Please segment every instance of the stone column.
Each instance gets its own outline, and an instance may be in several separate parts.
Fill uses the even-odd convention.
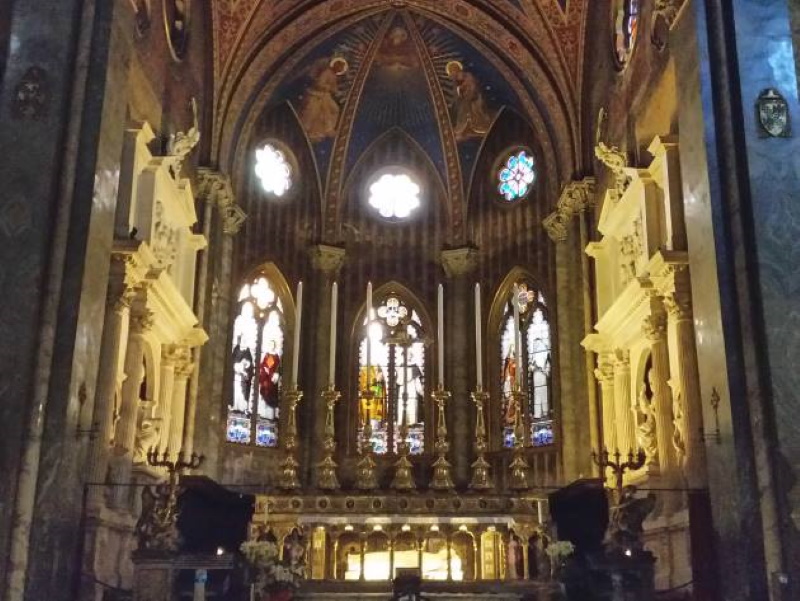
[[[338,276],[345,260],[345,249],[320,244],[313,247],[309,251],[312,267],[314,271],[313,294],[309,298],[314,298],[313,309],[314,338],[313,343],[313,363],[311,390],[306,391],[303,409],[305,414],[300,435],[304,443],[302,464],[305,469],[307,481],[311,482],[313,468],[323,459],[323,448],[321,443],[325,435],[326,408],[320,393],[328,385],[331,285]],[[344,329],[340,327],[338,331],[340,349],[344,335]],[[339,369],[343,367],[342,361],[336,361]],[[339,307],[344,306],[340,298]],[[346,447],[342,444],[340,450]]]
[[[130,304],[135,290],[127,285],[123,278],[112,275],[108,289],[106,310],[101,343],[95,399],[93,422],[92,426],[96,433],[96,437],[92,444],[88,463],[89,469],[88,482],[93,483],[103,482],[106,476],[109,445],[113,437],[114,421],[114,404],[119,373],[119,359],[123,343],[123,329],[129,317]],[[102,490],[96,486],[90,490],[89,507],[96,508],[102,498]]]
[[[115,447],[118,455],[128,455],[132,457],[138,425],[138,416],[140,397],[140,389],[145,376],[144,366],[145,340],[146,333],[152,328],[153,322],[152,314],[148,309],[145,308],[131,315],[124,369],[126,376],[122,386],[122,394],[120,416],[115,435]]]
[[[624,455],[631,451],[635,451],[637,447],[631,393],[630,352],[618,349],[615,353],[614,374],[615,416],[618,449]]]
[[[675,293],[664,300],[668,311],[668,326],[674,333],[675,348],[674,355],[676,369],[673,406],[676,445],[683,449],[684,457],[683,468],[688,485],[692,488],[701,488],[706,486],[707,478],[705,445],[702,437],[703,427],[702,407],[694,330],[690,296],[686,294]]]
[[[673,421],[672,396],[669,384],[670,374],[668,349],[666,331],[666,317],[662,310],[658,310],[645,319],[643,325],[643,331],[650,343],[652,367],[649,377],[649,382],[653,395],[653,406],[656,428],[659,470],[662,476],[674,474],[676,466],[676,461],[673,443],[674,428]]]
[[[171,425],[172,415],[172,399],[175,375],[175,361],[177,357],[174,348],[167,346],[163,346],[161,354],[161,365],[160,384],[158,406],[158,416],[161,420],[161,426],[159,446],[160,450],[168,448],[169,440],[169,433]]]
[[[477,266],[479,252],[472,248],[462,248],[441,252],[441,261],[447,279],[445,289],[446,312],[445,317],[445,340],[446,362],[445,387],[453,394],[448,404],[449,429],[451,449],[450,456],[453,466],[453,476],[456,486],[469,483],[473,438],[471,424],[472,405],[469,394],[475,385],[474,330],[474,311],[469,276]],[[428,432],[434,432],[436,428],[428,428]]]
[[[193,372],[194,366],[191,360],[191,352],[189,348],[178,346],[175,352],[174,380],[171,404],[171,415],[167,448],[170,459],[174,460],[183,449],[183,437],[185,421],[185,414],[187,399],[187,382]]]
[[[598,356],[598,366],[595,370],[595,376],[601,387],[601,401],[602,413],[603,435],[602,446],[612,452],[614,452],[618,445],[616,434],[615,419],[615,409],[616,403],[614,390],[615,386],[614,377],[614,367],[612,359],[609,355],[604,353]]]

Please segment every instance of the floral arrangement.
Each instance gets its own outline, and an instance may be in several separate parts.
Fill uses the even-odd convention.
[[[254,574],[253,583],[259,592],[266,593],[296,589],[305,578],[305,564],[302,558],[302,548],[296,554],[293,546],[290,558],[279,559],[279,548],[275,542],[267,541],[247,541],[242,544],[240,549]]]
[[[560,563],[570,556],[574,553],[575,547],[573,543],[569,541],[557,541],[552,543],[546,548],[546,552],[552,562]]]

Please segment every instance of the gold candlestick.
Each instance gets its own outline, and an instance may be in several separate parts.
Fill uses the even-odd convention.
[[[299,488],[300,484],[297,472],[299,465],[295,455],[297,444],[296,408],[303,395],[302,391],[298,390],[296,386],[293,386],[284,393],[285,400],[288,405],[288,415],[286,428],[286,432],[283,438],[286,457],[282,465],[282,472],[279,484],[279,488],[286,490],[293,490]]]
[[[527,472],[529,467],[525,458],[524,449],[525,434],[522,417],[522,405],[523,393],[519,390],[515,390],[511,392],[511,402],[515,404],[515,440],[512,463],[509,466],[511,472],[509,486],[510,489],[519,491],[526,490],[530,488],[527,477]]]
[[[407,440],[408,434],[407,414],[404,405],[401,424],[399,431],[400,439],[397,444],[399,457],[395,465],[395,474],[391,484],[391,488],[402,491],[412,490],[416,489],[416,485],[413,475],[413,465],[408,457],[410,450]]]
[[[487,448],[486,437],[486,432],[484,412],[485,403],[489,400],[489,394],[483,391],[479,386],[471,396],[476,408],[475,448],[477,457],[471,466],[473,471],[472,479],[469,486],[472,490],[487,490],[494,487],[490,472],[490,464],[485,458],[484,454]]]
[[[445,412],[445,402],[451,396],[449,392],[440,387],[431,394],[438,409],[437,434],[437,439],[434,446],[435,451],[438,456],[433,465],[433,476],[431,484],[431,488],[435,490],[451,490],[454,486],[451,474],[451,465],[446,457],[449,446],[447,439],[447,432]]]
[[[375,472],[376,463],[373,457],[373,453],[371,439],[372,432],[370,416],[370,407],[374,394],[370,389],[362,393],[362,399],[367,403],[367,412],[365,422],[363,427],[360,448],[361,458],[357,465],[357,473],[356,488],[360,490],[371,490],[378,487],[377,478]]]
[[[322,392],[322,398],[327,408],[325,427],[325,434],[323,443],[323,447],[325,454],[323,459],[318,465],[317,484],[320,489],[327,490],[335,490],[340,487],[336,472],[338,466],[333,458],[333,455],[336,448],[334,419],[334,411],[335,405],[340,397],[340,393],[331,385]]]

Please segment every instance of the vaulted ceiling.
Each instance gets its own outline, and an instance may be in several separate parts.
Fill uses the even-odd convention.
[[[514,110],[530,123],[552,180],[564,180],[574,175],[579,157],[579,104],[587,0],[215,0],[212,5],[214,33],[214,134],[211,154],[220,167],[235,174],[244,167],[254,125],[268,107],[287,102],[298,116],[312,147],[325,196],[335,200],[355,162],[381,135],[392,129],[401,130],[423,148],[457,207],[462,203],[482,137],[504,110]],[[458,107],[473,86],[481,94],[480,106]],[[552,181],[554,191],[561,183]]]

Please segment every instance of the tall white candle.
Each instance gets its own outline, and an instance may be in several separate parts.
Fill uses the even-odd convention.
[[[299,353],[302,318],[303,285],[301,280],[297,285],[296,308],[296,315],[292,360],[292,387],[296,388],[298,379],[299,365]]]
[[[482,348],[481,315],[480,283],[475,283],[475,333],[476,355],[476,381],[478,389],[482,389]]]
[[[437,314],[438,346],[438,383],[440,388],[444,389],[444,322],[443,315],[444,311],[443,290],[443,284],[438,284],[438,310]]]
[[[337,314],[338,284],[334,281],[331,291],[331,306],[330,329],[329,369],[329,377],[328,382],[330,387],[333,388],[335,384],[335,368],[337,325]]]
[[[519,289],[517,285],[514,285],[513,292],[513,300],[512,298],[514,321],[514,335],[515,357],[516,367],[515,371],[517,388],[521,390],[522,375],[521,371],[522,365],[521,357],[522,357],[521,349],[520,328],[520,323],[519,306],[518,302],[519,298]]]
[[[372,316],[372,283],[368,281],[367,288],[366,313],[367,317],[366,322],[366,357],[367,367],[366,384],[368,391],[371,386],[370,378],[371,376],[371,333],[370,329]]]

